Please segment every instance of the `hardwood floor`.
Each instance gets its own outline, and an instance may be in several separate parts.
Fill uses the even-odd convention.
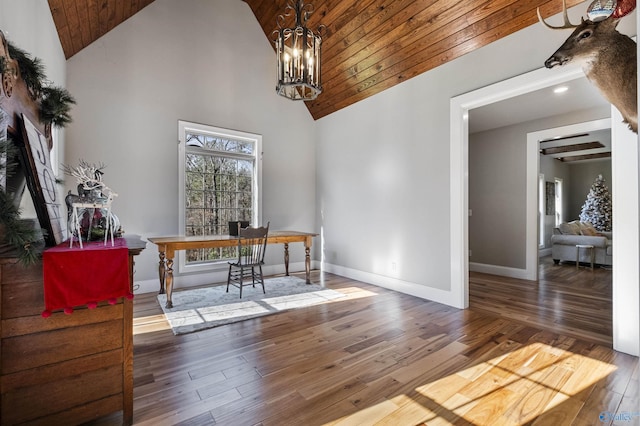
[[[228,325],[192,334],[173,336],[152,293],[136,296],[134,327],[134,421],[136,425],[444,425],[562,425],[613,424],[611,416],[628,412],[632,421],[614,424],[640,424],[638,393],[639,372],[638,358],[613,351],[603,339],[608,333],[598,318],[605,318],[607,296],[598,296],[598,287],[607,285],[600,271],[580,270],[573,287],[560,285],[553,278],[576,268],[567,265],[547,270],[536,291],[530,288],[532,282],[502,281],[486,275],[474,274],[471,281],[471,309],[460,310],[330,274],[312,271],[312,280],[346,294],[344,300]],[[116,424],[117,417],[101,419],[92,424]],[[552,310],[567,309],[567,315],[554,314]],[[526,300],[514,301],[519,290]],[[506,305],[518,306],[518,310],[508,311]],[[495,294],[495,303],[486,294]]]
[[[599,343],[612,347],[612,269],[597,267],[592,271],[589,267],[582,266],[577,270],[574,263],[563,263],[556,266],[550,257],[544,257],[540,259],[538,283],[478,273],[470,273],[470,309],[479,312],[485,312],[518,321],[524,322],[532,326],[549,329],[562,334]]]

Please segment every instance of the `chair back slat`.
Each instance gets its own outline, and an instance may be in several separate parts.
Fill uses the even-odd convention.
[[[269,224],[265,227],[251,228],[251,227],[240,229],[238,237],[238,263],[242,265],[256,265],[263,264],[266,247]]]

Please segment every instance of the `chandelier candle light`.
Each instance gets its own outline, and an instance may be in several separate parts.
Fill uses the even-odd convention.
[[[293,100],[302,100],[306,101],[313,100],[322,92],[320,65],[321,49],[321,39],[320,32],[324,26],[319,27],[315,33],[304,25],[309,17],[314,11],[312,5],[306,4],[301,0],[296,1],[289,1],[286,7],[286,13],[277,17],[278,30],[273,32],[278,34],[275,43],[277,58],[277,76],[278,80],[276,90],[278,94]],[[291,16],[290,11],[295,12],[296,19],[295,28],[285,28],[285,17]]]

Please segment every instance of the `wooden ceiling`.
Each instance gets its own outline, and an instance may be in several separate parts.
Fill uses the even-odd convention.
[[[315,12],[310,16],[307,26],[314,30],[321,24],[325,26],[322,53],[322,78],[323,92],[316,100],[305,103],[315,120],[346,107],[537,22],[536,7],[540,7],[543,16],[550,16],[561,11],[562,0],[307,0],[315,6]],[[67,59],[152,2],[154,0],[47,0]],[[249,5],[269,40],[273,39],[277,16],[284,13],[287,0],[243,0]],[[567,0],[568,7],[578,4],[583,0]]]
[[[48,0],[49,5],[65,56],[68,59],[152,2],[154,0]]]

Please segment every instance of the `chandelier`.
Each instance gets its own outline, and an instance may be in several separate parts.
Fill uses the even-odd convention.
[[[320,32],[323,27],[319,27],[315,33],[304,25],[309,17],[313,12],[313,8],[310,4],[306,4],[301,0],[294,1],[289,0],[284,15],[279,15],[277,19],[278,28],[275,43],[277,58],[277,85],[276,90],[278,94],[292,100],[302,100],[307,101],[315,99],[322,91],[321,82],[321,39]],[[295,12],[296,19],[295,28],[288,28],[284,26],[285,18],[289,16],[291,11]]]

